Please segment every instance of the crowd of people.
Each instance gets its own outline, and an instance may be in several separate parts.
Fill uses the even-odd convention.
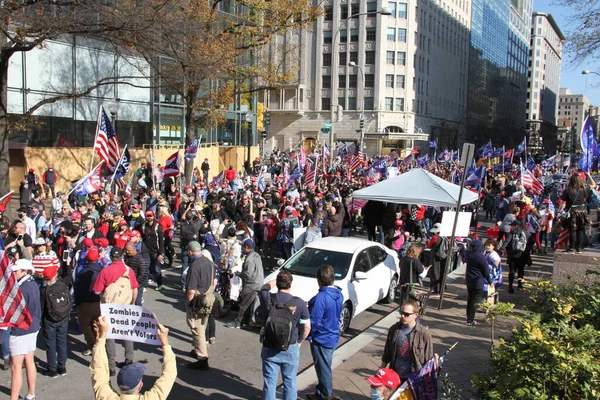
[[[293,313],[268,320],[263,328],[264,399],[273,399],[279,372],[283,375],[284,399],[296,398],[295,378],[299,362],[298,349],[307,338],[320,382],[311,398],[322,399],[332,395],[331,365],[333,352],[338,343],[341,294],[335,287],[332,267],[325,265],[315,270],[320,292],[308,305],[290,294],[294,276],[282,269],[275,281],[264,284],[264,262],[290,258],[299,248],[324,236],[346,237],[359,231],[397,252],[400,259],[400,283],[403,289],[400,322],[390,330],[382,361],[382,370],[369,381],[377,395],[399,382],[421,367],[433,354],[431,334],[418,320],[420,305],[411,298],[410,287],[428,275],[433,297],[440,295],[448,257],[452,269],[465,260],[468,298],[466,323],[475,326],[475,305],[495,293],[503,283],[502,256],[507,255],[509,294],[522,287],[525,266],[531,265],[531,251],[545,254],[560,244],[560,227],[568,231],[568,252],[580,252],[585,245],[589,206],[596,184],[590,174],[573,173],[567,183],[552,180],[541,193],[524,186],[519,168],[500,173],[490,169],[484,180],[471,189],[480,192],[479,201],[463,207],[472,213],[472,234],[451,249],[449,238],[439,236],[443,208],[414,204],[396,204],[371,201],[364,203],[353,200],[352,192],[386,177],[380,166],[382,160],[398,174],[414,165],[384,156],[366,161],[352,170],[341,156],[328,171],[316,156],[315,179],[307,186],[304,177],[290,174],[302,160],[299,154],[274,151],[269,160],[256,160],[239,174],[231,167],[209,179],[208,159],[195,169],[191,179],[163,177],[147,163],[135,171],[137,185],[132,194],[107,190],[83,195],[53,191],[59,178],[50,165],[40,180],[32,169],[22,182],[16,219],[1,218],[0,234],[33,321],[27,329],[1,329],[4,369],[12,368],[11,400],[17,400],[23,383],[21,369],[24,364],[29,388],[26,400],[35,399],[35,365],[33,359],[38,332],[43,332],[47,356],[47,374],[53,377],[66,375],[68,323],[74,309],[88,348],[81,355],[93,357],[94,388],[105,393],[106,379],[127,367],[131,370],[123,392],[138,393],[140,368],[135,369],[133,342],[125,341],[125,362],[116,362],[115,340],[104,340],[106,320],[101,319],[100,303],[143,304],[145,290],[163,291],[163,268],[180,267],[180,289],[185,293],[186,319],[192,336],[191,369],[208,370],[208,345],[217,342],[215,322],[232,303],[240,309],[229,327],[235,329],[251,323],[251,305],[258,296],[265,317],[277,310],[293,308]],[[270,334],[269,321],[289,318],[294,327],[283,345]],[[449,180],[462,170],[454,163],[429,165],[430,171]],[[478,211],[497,224],[485,242],[480,239]],[[536,167],[535,176],[540,179],[551,177],[555,170]],[[161,328],[165,361],[170,360],[165,328]],[[164,367],[165,388],[174,377],[172,367]],[[308,228],[299,238],[293,232],[299,226]],[[125,281],[127,290],[114,289]],[[276,286],[277,295],[268,294]],[[273,178],[265,182],[265,173]]]

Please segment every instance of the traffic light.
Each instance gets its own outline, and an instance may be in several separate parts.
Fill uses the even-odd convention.
[[[360,120],[360,130],[362,131],[364,129],[364,125],[365,121],[362,117]]]
[[[271,112],[269,111],[265,111],[264,116],[265,121],[265,125],[270,125],[271,121]]]
[[[262,132],[261,130],[261,137],[262,139],[266,139],[267,137],[267,133],[264,129]]]

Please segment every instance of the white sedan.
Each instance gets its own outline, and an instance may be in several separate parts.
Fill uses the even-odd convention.
[[[317,269],[324,264],[331,265],[335,272],[335,285],[341,288],[344,300],[340,323],[340,333],[346,332],[352,318],[381,300],[388,302],[394,302],[399,276],[399,263],[397,254],[379,243],[357,238],[328,237],[309,244],[296,253],[279,268],[265,278],[265,282],[275,279],[280,269],[285,269],[293,273],[292,294],[307,302],[317,294],[319,288],[316,278]]]

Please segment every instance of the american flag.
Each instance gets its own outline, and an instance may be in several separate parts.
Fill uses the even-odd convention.
[[[221,171],[213,180],[210,185],[214,187],[220,186],[222,184],[224,177],[224,171]]]
[[[532,194],[539,194],[543,193],[544,188],[542,183],[534,177],[532,172],[525,168],[521,164],[521,181],[524,188],[529,188]]]
[[[364,153],[360,152],[357,153],[359,154],[353,157],[349,167],[349,172],[351,173],[359,167],[364,161]]]
[[[397,151],[396,150],[392,150],[389,155],[391,160],[395,160],[399,158],[399,155]]]
[[[0,327],[15,327],[23,329],[28,329],[32,322],[32,317],[26,304],[10,265],[8,255],[4,250],[0,250],[0,316]]]
[[[316,167],[316,161],[311,158],[313,157],[308,157],[307,160],[305,168],[305,185],[310,187],[311,186],[315,185],[317,168]]]
[[[125,190],[125,194],[127,197],[131,197],[132,191],[132,184],[135,174],[132,174],[130,178],[126,188]]]
[[[120,157],[120,146],[119,141],[111,121],[101,105],[96,135],[96,141],[94,147],[95,150],[101,159],[105,161],[106,166],[110,169],[114,169],[118,162]]]

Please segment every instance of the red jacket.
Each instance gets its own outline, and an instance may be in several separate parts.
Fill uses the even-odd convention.
[[[236,176],[236,171],[232,169],[227,169],[224,174],[225,174],[225,178],[230,182],[234,180]]]

